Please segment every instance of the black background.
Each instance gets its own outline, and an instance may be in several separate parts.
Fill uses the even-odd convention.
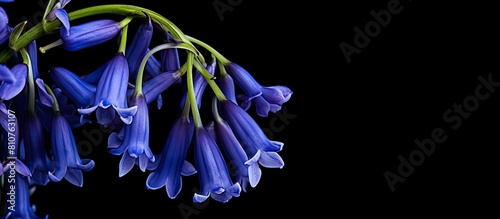
[[[500,99],[497,92],[492,92],[488,99],[479,101],[478,107],[453,131],[442,115],[455,104],[463,104],[480,83],[478,78],[491,76],[493,81],[500,81],[497,64],[498,52],[497,16],[494,5],[486,1],[467,3],[400,0],[402,11],[391,19],[359,54],[352,54],[349,64],[338,45],[342,42],[354,45],[355,27],[362,29],[373,20],[370,11],[386,10],[389,1],[343,1],[327,2],[253,1],[243,0],[220,18],[211,1],[75,1],[68,4],[67,11],[102,3],[128,3],[149,8],[167,17],[185,33],[207,42],[227,57],[247,68],[258,81],[265,85],[287,84],[295,93],[285,106],[287,114],[296,116],[281,131],[273,133],[272,139],[286,143],[281,155],[285,162],[284,169],[263,169],[263,176],[258,186],[227,203],[218,203],[210,199],[206,205],[196,207],[191,201],[193,190],[199,185],[196,177],[185,177],[183,189],[176,200],[169,199],[164,189],[149,191],[143,187],[147,176],[136,168],[124,177],[118,178],[118,157],[108,154],[105,143],[93,148],[89,156],[96,161],[96,168],[85,175],[84,186],[78,189],[66,182],[54,183],[39,188],[32,198],[40,215],[49,214],[51,218],[92,218],[101,215],[124,217],[139,215],[143,218],[185,218],[285,217],[302,214],[306,217],[333,217],[343,215],[374,215],[404,217],[417,214],[496,213],[492,207],[498,193],[496,177],[498,160],[494,150],[499,143]],[[398,174],[399,156],[407,157],[418,147],[412,142],[430,137],[434,128],[444,129],[448,137],[401,183],[397,183],[393,193],[384,177],[386,171]],[[114,44],[69,55],[58,55],[63,49],[56,49],[40,56],[40,71],[54,65],[63,65],[84,72],[97,67],[113,53]],[[3,5],[11,17],[10,26],[42,9],[37,4],[18,2]],[[168,120],[152,120],[152,144],[162,145],[169,128]],[[178,206],[196,209],[196,214],[183,217]],[[263,127],[269,127],[273,115],[266,119],[258,118]],[[51,42],[52,38],[39,40],[39,45]],[[79,129],[75,131],[77,138],[84,139]],[[156,116],[165,116],[169,109],[165,109]]]

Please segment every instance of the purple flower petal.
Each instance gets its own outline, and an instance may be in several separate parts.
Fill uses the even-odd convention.
[[[85,23],[74,26],[69,29],[69,36],[66,34],[68,31],[66,27],[62,26],[60,36],[63,42],[62,47],[69,51],[75,51],[101,44],[108,41],[116,36],[120,33],[121,29],[119,22],[109,19],[103,19],[99,20],[95,20]]]
[[[65,30],[66,30],[66,36],[69,36],[70,34],[70,27],[69,16],[65,10],[63,9],[58,9],[54,11],[54,15],[60,20],[63,25]]]
[[[147,16],[148,19],[142,24],[138,28],[135,33],[134,37],[132,41],[125,52],[130,71],[130,79],[135,80],[142,60],[148,52],[148,48],[150,44],[153,34],[153,25],[149,16]]]
[[[199,195],[205,196],[210,195],[215,201],[226,202],[234,196],[239,196],[239,192],[242,188],[234,188],[233,185],[240,187],[239,183],[233,184],[223,156],[216,143],[204,127],[195,127],[194,145],[195,161],[195,165],[198,173],[200,184],[200,191]],[[197,194],[195,194],[194,201],[200,201],[196,198]]]
[[[0,83],[9,83],[11,84],[15,82],[16,80],[16,79],[8,67],[2,64],[0,64]]]
[[[79,76],[67,69],[62,67],[53,67],[50,72],[50,75],[53,81],[60,90],[80,108],[85,108],[91,105],[96,91],[96,86],[88,83],[82,80]]]
[[[119,177],[122,177],[128,173],[133,167],[135,163],[135,158],[132,157],[125,153],[124,153],[120,161],[119,166]]]
[[[173,199],[178,195],[182,187],[182,180],[181,175],[183,168],[187,173],[195,171],[190,164],[186,164],[185,160],[190,143],[191,143],[194,129],[194,125],[191,118],[184,116],[180,116],[172,126],[162,151],[157,168],[147,177],[146,187],[149,189],[158,189],[164,186],[166,186],[168,196]]]
[[[47,92],[45,88],[45,85],[43,80],[39,78],[38,77],[35,81],[37,86],[38,95],[40,103],[41,103],[46,106],[51,107],[52,107],[54,101],[50,95]]]
[[[260,159],[259,158],[259,163],[263,166],[269,168],[283,168],[284,164],[284,162],[280,156],[275,152],[264,152],[266,153],[262,153]]]
[[[13,66],[11,70],[12,73],[15,77],[14,83],[8,83],[2,82],[0,85],[0,100],[9,100],[16,96],[23,90],[26,83],[26,81],[28,70],[27,66],[24,64],[18,64],[14,66]]]

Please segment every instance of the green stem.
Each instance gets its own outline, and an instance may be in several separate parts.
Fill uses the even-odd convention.
[[[190,36],[186,36],[190,41],[201,46],[207,50],[212,54],[224,65],[227,65],[231,62],[226,58],[220,53],[212,47],[209,45],[195,38]]]
[[[222,101],[223,100],[227,100],[226,96],[223,93],[215,82],[215,80],[214,82],[215,77],[211,75],[201,63],[195,60],[194,65],[199,72],[203,75],[207,82],[209,84],[217,98]]]
[[[187,62],[187,68],[188,66],[187,75],[187,87],[189,102],[190,100],[191,109],[193,116],[194,123],[195,127],[203,127],[203,126],[197,103],[196,98],[194,91],[193,72],[193,66],[194,57],[193,53],[189,53],[188,55]]]
[[[123,27],[122,25],[122,30],[121,39],[119,43],[118,53],[122,53],[124,57],[125,56],[127,40],[128,28],[129,27],[128,25],[124,25]]]
[[[181,114],[183,116],[189,116],[190,111],[191,113],[190,106],[190,100],[191,99],[187,98],[184,103],[183,110]]]
[[[142,93],[143,76],[145,67],[149,58],[155,53],[161,50],[175,48],[185,49],[191,52],[189,54],[195,53],[196,54],[197,52],[195,48],[188,44],[184,43],[177,44],[173,43],[166,43],[157,46],[152,49],[145,55],[140,64],[138,70],[135,87],[134,94],[141,93]]]
[[[212,100],[212,114],[214,118],[214,121],[217,122],[221,122],[223,120],[221,116],[219,115],[217,105],[217,98],[214,96]]]
[[[47,22],[47,20],[46,19],[48,15],[49,15],[56,3],[56,0],[50,0],[49,3],[48,3],[43,16],[42,19],[42,24],[44,27]]]
[[[15,43],[14,49],[15,48],[23,48],[25,47],[34,40],[39,38],[46,34],[41,24],[39,24],[28,30],[22,35],[21,35]],[[19,51],[20,50],[15,50],[9,47],[8,47],[1,51],[0,54],[0,63],[6,63],[13,55]]]
[[[55,113],[59,113],[60,111],[60,110],[57,99],[51,88],[46,84],[44,84],[44,86],[48,94],[52,97],[53,101],[53,106],[52,106],[54,114]]]
[[[68,15],[70,21],[95,15],[106,14],[113,14],[139,17],[145,19],[147,18],[145,12],[149,15],[154,23],[165,32],[169,32],[177,39],[182,42],[192,45],[190,41],[178,27],[169,20],[156,12],[139,6],[119,4],[111,4],[107,5],[101,5],[88,7],[71,12]],[[57,19],[50,22],[40,23],[25,32],[15,43],[14,48],[23,48],[33,41],[38,39],[43,36],[56,30],[61,26],[61,22]],[[6,63],[17,51],[11,48],[7,48],[0,52],[0,63]]]
[[[224,65],[222,62],[218,61],[217,64],[219,68],[220,73],[222,76],[226,76],[228,74]]]
[[[23,63],[27,66],[28,70],[28,109],[31,113],[35,111],[35,90],[34,79],[31,62],[29,55],[26,49],[22,48],[20,52],[23,59]]]

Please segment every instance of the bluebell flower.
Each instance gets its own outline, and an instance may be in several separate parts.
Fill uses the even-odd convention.
[[[256,110],[258,115],[265,117],[267,117],[269,111],[274,113],[282,109],[282,104],[288,101],[293,93],[289,87],[278,85],[276,86],[262,87],[262,95],[259,96],[252,99],[248,98],[247,96],[243,94],[238,96],[238,99],[241,101],[240,106],[245,109],[250,108],[252,102],[254,102],[256,106]]]
[[[25,115],[23,129],[23,139],[25,155],[24,161],[30,170],[32,174],[31,180],[33,184],[41,185],[45,185],[49,182],[48,173],[52,168],[52,162],[49,158],[46,150],[45,143],[45,137],[43,128],[42,123],[36,111],[32,112],[28,110]]]
[[[258,183],[261,177],[262,172],[257,161],[255,155],[253,158],[255,159],[250,159],[243,148],[231,129],[228,123],[221,118],[217,117],[213,123],[215,136],[219,143],[228,160],[229,165],[233,171],[236,180],[241,186],[244,192],[249,183],[251,187],[255,187]]]
[[[221,117],[228,123],[238,140],[249,157],[253,160],[258,160],[259,164],[265,167],[272,168],[281,168],[284,166],[284,162],[277,152],[281,151],[284,144],[281,142],[269,140],[263,131],[251,116],[242,108],[233,102],[228,100],[219,101]]]
[[[27,77],[28,69],[26,65],[22,63],[18,64],[17,64],[11,68],[11,71],[15,78],[15,80],[11,83],[6,82],[8,81],[2,81],[0,84],[0,100],[9,100],[16,96],[24,89],[26,82]]]
[[[168,72],[166,71],[162,71],[162,64],[154,55],[149,57],[146,63],[145,69],[145,73],[147,73],[143,76],[145,81],[149,80],[152,77],[154,77],[162,73],[163,72]],[[148,48],[147,52],[150,52],[150,49]]]
[[[177,48],[169,48],[171,49],[166,49],[161,51],[161,68],[162,72],[173,71],[180,69],[180,61],[179,57],[178,50]],[[165,40],[168,44],[169,43],[173,41],[178,44],[178,41],[174,39],[173,38],[170,33],[167,33],[166,36]]]
[[[263,117],[267,117],[269,112],[276,112],[280,110],[282,105],[288,101],[293,93],[288,87],[280,85],[267,87],[263,86],[256,81],[248,71],[239,65],[232,62],[227,65],[227,73],[233,78],[236,83],[243,91],[246,97],[241,106],[246,110],[250,107],[250,101],[255,100],[256,110],[258,115]]]
[[[37,42],[38,41],[34,40],[30,42],[27,47],[28,56],[30,57],[31,66],[32,70],[33,78],[39,78],[38,63],[38,53],[39,51],[37,46]]]
[[[142,60],[149,51],[149,47],[153,34],[153,25],[150,18],[146,13],[147,17],[146,22],[140,25],[135,33],[134,37],[129,45],[126,50],[125,56],[129,65],[130,79],[135,80]]]
[[[93,169],[95,165],[94,161],[89,159],[81,159],[79,155],[71,127],[65,118],[59,113],[55,112],[52,118],[51,135],[51,146],[53,157],[53,170],[48,172],[50,181],[57,182],[64,178],[73,185],[80,187],[83,185],[83,175],[82,171],[89,171]]]
[[[13,210],[7,209],[7,212],[4,218],[7,219],[48,219],[48,214],[44,217],[40,217],[37,215],[35,213],[33,205],[31,204],[30,191],[30,187],[29,178],[20,174],[16,174],[14,179],[16,180],[14,185],[16,189],[15,192],[15,198],[9,200],[15,200],[15,204]],[[9,191],[5,191],[8,196]]]
[[[228,74],[221,74],[217,79],[217,84],[223,93],[226,97],[226,98],[235,103],[238,103],[236,97],[236,93],[235,88],[234,81],[230,75]]]
[[[127,100],[127,92],[129,76],[129,70],[126,58],[124,57],[123,53],[117,53],[108,63],[98,83],[94,97],[93,106],[85,109],[78,109],[79,113],[84,115],[89,114],[95,110],[96,110],[96,116],[98,123],[105,125],[111,122],[115,117],[115,112],[119,115],[121,120],[126,124],[131,124],[133,117],[137,111],[137,106],[128,107]]]
[[[87,108],[93,103],[96,90],[96,86],[88,83],[82,80],[79,76],[67,69],[63,67],[53,67],[50,71],[50,76],[55,85],[71,100],[75,103],[78,108]]]
[[[177,71],[171,71],[169,72],[164,72],[154,77],[143,83],[143,92],[145,97],[148,104],[154,100],[158,100],[158,108],[161,108],[162,100],[157,98],[172,85],[179,81],[183,75]],[[133,93],[135,88],[129,88],[127,92],[127,96],[130,97]]]
[[[148,176],[146,183],[146,188],[155,190],[165,186],[168,195],[172,200],[178,195],[182,188],[182,176],[188,176],[197,172],[193,165],[186,160],[186,156],[193,137],[194,125],[191,117],[182,115],[176,119],[171,128],[169,134],[159,157],[155,163],[154,171]]]
[[[66,36],[69,36],[70,32],[69,33],[70,28],[70,24],[69,17],[65,9],[63,8],[72,0],[61,0],[55,4],[45,19],[49,21],[53,21],[57,18],[63,24],[64,28],[66,31]]]
[[[193,199],[194,203],[201,203],[210,197],[219,202],[227,202],[233,197],[239,197],[242,188],[238,182],[233,183],[231,178],[223,156],[216,143],[204,127],[195,127],[194,140],[194,152],[195,166],[198,174],[200,185],[200,192],[194,194]]]
[[[66,50],[71,51],[75,51],[90,47],[101,44],[108,41],[113,38],[119,34],[122,28],[119,22],[109,19],[102,19],[98,20],[94,20],[81,24],[73,26],[69,29],[69,35],[66,34],[68,30],[63,25],[61,28],[60,36],[63,42],[62,47]]]
[[[142,93],[139,93],[132,95],[129,105],[137,107],[137,112],[134,117],[134,120],[129,124],[124,126],[123,141],[119,147],[114,149],[110,150],[110,154],[118,155],[122,154],[122,156],[119,167],[119,176],[121,177],[128,173],[133,167],[137,159],[139,168],[144,172],[146,169],[149,162],[154,162],[155,158],[149,146],[149,125],[148,106],[145,98]]]

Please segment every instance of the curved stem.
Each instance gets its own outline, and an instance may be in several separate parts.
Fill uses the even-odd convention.
[[[187,75],[187,87],[188,97],[191,104],[191,109],[193,116],[194,123],[195,127],[201,127],[203,126],[196,99],[196,96],[194,91],[193,76],[193,65],[194,57],[193,53],[189,53],[188,55],[187,62],[187,68],[188,66]]]
[[[122,53],[125,56],[127,40],[128,28],[129,27],[128,25],[124,25],[122,28],[122,33],[121,38],[119,42],[119,44],[118,53]],[[128,16],[127,18],[129,18]]]
[[[216,78],[210,74],[206,69],[199,61],[195,60],[194,65],[197,70],[203,75],[205,79],[212,89],[218,99],[222,101],[223,100],[227,100],[227,98],[223,93],[214,80]]]
[[[44,83],[44,86],[47,92],[53,99],[53,106],[52,106],[54,114],[55,113],[59,113],[60,111],[59,105],[56,97],[52,90],[48,85]]]
[[[186,36],[190,41],[201,46],[207,50],[212,54],[224,65],[226,65],[230,63],[231,62],[220,53],[212,47],[209,45],[195,38],[190,36]]]
[[[178,44],[172,43],[166,43],[157,46],[152,49],[145,55],[140,64],[139,67],[137,76],[136,81],[134,93],[142,93],[143,75],[145,67],[149,58],[155,53],[161,50],[175,48],[185,49],[191,52],[192,53],[196,53],[196,50],[191,46],[187,44],[183,43]]]
[[[28,71],[28,109],[31,113],[35,111],[35,91],[34,78],[31,64],[31,60],[27,51],[24,47],[21,50],[21,55],[23,59],[23,64],[27,65]]]
[[[145,12],[150,16],[155,24],[165,32],[170,32],[172,36],[182,42],[192,45],[188,38],[184,34],[175,24],[157,12],[139,6],[120,4],[110,4],[106,5],[101,5],[88,7],[71,12],[68,15],[70,21],[99,14],[114,14],[126,16],[136,16],[145,19],[147,18]],[[61,26],[61,22],[57,19],[50,22],[45,22],[39,23],[27,31],[22,35],[19,38],[15,43],[15,48],[23,48],[33,41],[36,40],[45,35],[52,32]],[[6,63],[17,51],[10,48],[7,48],[0,52],[0,63]]]

